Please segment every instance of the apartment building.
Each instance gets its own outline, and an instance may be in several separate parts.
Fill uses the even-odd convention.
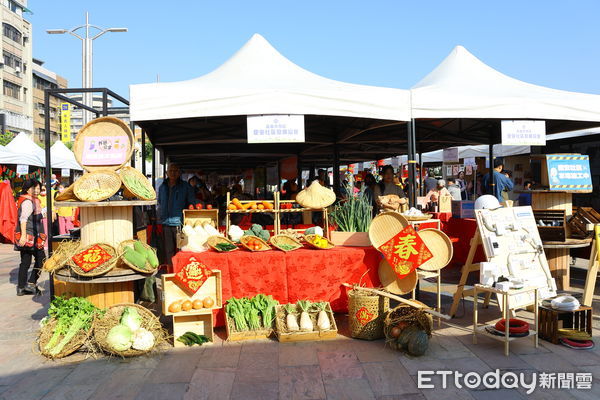
[[[33,114],[34,130],[33,141],[43,143],[45,139],[45,127],[44,90],[50,88],[64,88],[68,87],[68,83],[66,79],[49,70],[43,66],[44,62],[33,57],[32,71],[33,77]],[[51,142],[60,140],[60,101],[51,95],[49,106],[50,120]]]
[[[4,132],[17,133],[22,132],[33,133],[33,103],[32,82],[33,76],[31,72],[32,64],[32,55],[31,26],[29,22],[24,19],[24,14],[27,10],[27,0],[0,0],[0,18],[2,22],[2,39],[0,43],[3,57],[0,63],[0,79],[2,83],[2,94],[0,98],[0,127],[4,127]]]

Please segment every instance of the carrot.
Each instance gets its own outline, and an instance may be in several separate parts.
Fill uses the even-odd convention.
[[[228,207],[229,210],[237,210],[237,208],[234,204],[230,204]]]
[[[241,202],[236,198],[235,198],[230,202],[238,209],[243,209],[243,206]]]
[[[265,201],[263,201],[262,204],[263,205],[265,209],[272,210],[274,207],[272,203]]]
[[[255,202],[251,202],[253,203],[250,203],[250,208],[254,210],[257,209],[257,204]]]
[[[260,210],[264,210],[265,208],[266,207],[262,204],[258,204],[257,208]]]

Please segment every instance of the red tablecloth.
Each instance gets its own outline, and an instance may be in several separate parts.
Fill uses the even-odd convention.
[[[222,291],[224,302],[231,297],[253,296],[259,293],[269,294],[282,303],[295,302],[302,299],[329,301],[335,312],[347,312],[347,295],[342,283],[362,283],[370,287],[379,287],[378,268],[381,255],[377,250],[371,247],[337,247],[329,250],[302,249],[286,253],[279,251],[252,252],[240,250],[229,253],[220,253],[210,250],[202,253],[180,252],[173,257],[173,268],[176,273],[186,264],[191,256],[202,262],[210,268],[220,270],[222,275]],[[214,313],[216,326],[224,326],[223,309]]]
[[[473,237],[477,229],[477,223],[475,219],[450,218],[446,223],[442,224],[442,229],[449,237],[453,239],[453,245],[454,253],[452,263],[458,264],[462,266],[466,261],[470,247],[471,240]],[[479,246],[473,261],[475,263],[483,261],[486,261],[482,246]]]

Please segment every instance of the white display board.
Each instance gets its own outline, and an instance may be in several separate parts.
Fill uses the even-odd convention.
[[[518,145],[541,146],[546,146],[546,128],[545,121],[535,120],[501,120],[501,127],[502,145]]]
[[[303,143],[305,140],[305,134],[304,115],[259,115],[255,116],[247,116],[247,135],[248,143]]]
[[[556,286],[554,278],[552,278],[531,206],[522,207],[509,207],[492,210],[476,210],[475,214],[487,260],[497,265],[500,270],[501,275],[524,279],[526,287],[539,286],[539,298],[543,299],[556,296]],[[534,304],[534,292],[512,295],[509,301],[511,308],[522,308]],[[498,295],[498,302],[502,310],[502,295]]]

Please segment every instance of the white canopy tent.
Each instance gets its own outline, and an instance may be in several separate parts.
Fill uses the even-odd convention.
[[[524,82],[507,76],[485,64],[461,46],[456,46],[448,56],[432,71],[411,89],[412,105],[412,118],[419,118],[520,119],[518,118],[553,120],[586,121],[600,122],[600,95],[586,94],[553,89]]]
[[[215,70],[201,77],[185,81],[162,83],[139,84],[130,86],[131,120],[139,121],[220,116],[274,114],[325,115],[405,121],[410,120],[410,96],[408,91],[404,90],[344,83],[319,76],[298,66],[283,56],[260,35],[256,34],[228,60]]]
[[[496,144],[494,147],[494,156],[499,157],[503,157],[528,154],[531,152],[530,146],[504,146],[500,144]],[[459,146],[459,159],[482,157],[489,157],[489,147],[486,145],[479,145],[475,146]],[[443,150],[437,150],[429,152],[422,153],[423,160],[420,162],[427,163],[439,163],[443,162]],[[407,155],[400,156],[400,163],[406,164],[408,159]]]
[[[21,132],[10,142],[5,146],[4,151],[0,152],[0,164],[21,164],[41,167],[45,166],[45,154],[43,149],[36,144],[28,137],[26,133]]]
[[[65,145],[62,141],[58,140],[50,147],[51,154],[51,158],[52,168],[56,168],[78,170],[82,170],[82,168],[76,160],[74,153],[69,149]]]

